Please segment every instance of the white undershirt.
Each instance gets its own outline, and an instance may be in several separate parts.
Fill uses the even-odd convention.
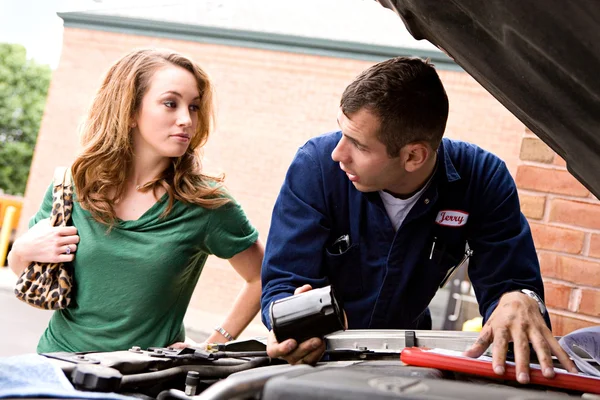
[[[424,187],[408,199],[399,199],[384,191],[378,191],[382,200],[389,218],[396,232],[412,208],[429,185],[429,181]]]

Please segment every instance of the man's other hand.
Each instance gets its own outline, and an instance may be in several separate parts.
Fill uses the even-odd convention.
[[[553,378],[555,374],[552,361],[552,353],[556,356],[559,362],[570,372],[578,373],[578,371],[574,364],[556,340],[546,325],[535,300],[521,292],[509,292],[502,296],[496,308],[483,328],[474,345],[463,354],[469,357],[480,357],[493,342],[492,356],[494,372],[499,375],[505,375],[505,364],[509,342],[514,342],[514,349],[517,379],[521,384],[529,384],[530,342],[535,350],[543,375],[547,378]]]

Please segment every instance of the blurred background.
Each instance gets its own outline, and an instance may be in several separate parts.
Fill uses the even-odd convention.
[[[204,150],[204,166],[208,172],[225,172],[228,187],[266,240],[272,207],[286,171],[298,147],[311,137],[337,129],[336,115],[341,93],[357,74],[374,63],[399,55],[430,58],[438,69],[451,103],[446,137],[473,142],[503,158],[518,185],[523,212],[530,221],[543,272],[548,304],[556,336],[600,321],[600,225],[588,218],[569,218],[568,210],[582,213],[580,204],[599,214],[600,203],[566,171],[565,163],[447,56],[427,42],[413,40],[398,16],[371,0],[306,0],[295,2],[271,0],[130,1],[102,0],[0,0],[0,223],[2,227],[0,245],[0,356],[32,352],[51,314],[22,304],[11,294],[16,277],[3,265],[12,240],[26,229],[29,218],[36,212],[56,166],[72,163],[79,146],[77,129],[108,66],[131,49],[141,47],[169,47],[193,57],[211,76],[216,86],[217,126]],[[202,341],[226,313],[242,282],[226,261],[210,257],[204,270],[185,319],[190,337]],[[435,329],[477,330],[479,311],[464,268],[460,269],[431,303]],[[267,333],[258,316],[241,337],[263,336]]]

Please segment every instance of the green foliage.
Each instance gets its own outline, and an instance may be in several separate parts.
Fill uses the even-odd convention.
[[[24,192],[39,128],[45,105],[46,98],[51,76],[51,69],[46,65],[41,65],[32,60],[26,59],[26,51],[23,46],[15,44],[0,44],[0,189],[9,194],[23,194]]]

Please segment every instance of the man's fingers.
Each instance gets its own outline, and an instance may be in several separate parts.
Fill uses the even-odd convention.
[[[294,294],[294,295],[306,292],[312,290],[312,286],[308,284],[306,284],[302,286],[295,289]]]
[[[543,374],[547,378],[553,378],[555,374],[553,366],[551,348],[546,338],[542,332],[535,330],[529,334],[529,339],[535,352]]]
[[[530,355],[529,340],[526,333],[526,329],[515,329],[511,332],[513,338],[517,381],[522,384],[526,384],[529,383],[529,373]]]
[[[464,356],[476,358],[482,355],[487,349],[493,341],[493,334],[490,326],[486,324],[482,330],[475,343],[466,351],[464,352]]]
[[[281,343],[278,343],[272,330],[268,333],[267,346],[267,353],[269,357],[274,358],[283,358],[293,351],[297,346],[296,340],[290,339],[286,340]]]
[[[291,353],[288,356],[284,357],[290,364],[296,364],[305,359],[306,358],[311,358],[310,356],[313,352],[321,347],[323,341],[318,338],[312,338],[299,344],[297,348]]]
[[[268,355],[272,358],[286,358],[297,349],[297,345],[296,341],[292,339],[287,340],[278,344],[271,348],[270,352],[268,347],[267,351]]]
[[[497,329],[494,334],[494,338],[492,351],[493,367],[494,372],[499,375],[504,375],[505,371],[505,367],[506,357],[508,349],[508,345],[510,338],[510,332],[505,328]]]
[[[302,359],[302,363],[312,365],[316,364],[322,357],[326,349],[325,341],[321,341],[321,344],[314,350]]]
[[[574,363],[558,342],[551,333],[549,330],[546,335],[548,344],[550,348],[552,353],[556,356],[561,365],[568,371],[572,373],[579,373],[579,371]]]

